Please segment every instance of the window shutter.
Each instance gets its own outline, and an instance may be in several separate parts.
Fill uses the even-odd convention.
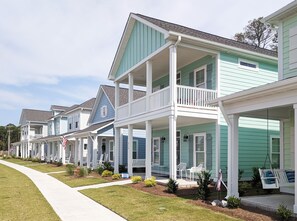
[[[189,153],[188,162],[189,162],[188,166],[191,167],[193,166],[193,135],[189,135],[188,144],[189,142]]]
[[[213,89],[212,81],[213,65],[212,63],[207,65],[207,71],[206,69],[207,75],[207,83],[206,81],[207,85],[207,89]]]
[[[207,134],[206,137],[206,167],[208,170],[212,170],[212,136],[211,134]]]
[[[189,73],[189,86],[194,87],[194,72],[193,71]]]
[[[160,159],[160,165],[164,165],[164,142],[160,142],[160,157],[159,155]]]

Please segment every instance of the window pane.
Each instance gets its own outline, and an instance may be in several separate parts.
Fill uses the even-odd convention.
[[[198,151],[204,151],[204,136],[196,136],[195,139],[195,147],[196,145],[195,150]]]
[[[154,163],[159,164],[160,159],[159,156],[159,152],[154,152]]]
[[[279,153],[280,151],[280,139],[278,138],[272,138],[272,152],[276,152]]]
[[[205,69],[202,69],[200,70],[195,73],[196,77],[196,81],[195,83],[196,87],[203,88],[205,88]]]
[[[196,166],[200,165],[198,164],[203,164],[204,166],[204,153],[203,152],[201,153],[196,153]]]
[[[272,154],[272,167],[275,168],[279,168],[280,162],[280,155],[278,154]]]

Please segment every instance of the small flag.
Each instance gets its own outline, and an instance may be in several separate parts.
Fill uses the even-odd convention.
[[[217,191],[221,191],[222,176],[222,172],[220,168],[218,176],[217,187],[216,186]]]
[[[66,139],[63,135],[62,147],[63,145],[64,149],[66,149],[67,141],[68,143],[67,137]]]

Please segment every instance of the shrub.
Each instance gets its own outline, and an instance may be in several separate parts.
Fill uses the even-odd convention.
[[[110,162],[104,162],[103,165],[104,170],[114,171],[114,168],[112,167]]]
[[[293,215],[292,211],[287,208],[287,207],[283,205],[279,205],[276,211],[276,213],[279,217],[280,215],[281,220],[289,220],[289,218]]]
[[[119,174],[113,174],[112,177],[113,180],[119,180],[121,177],[121,175]]]
[[[104,170],[105,169],[101,166],[99,166],[96,170],[99,175],[102,175],[102,173]]]
[[[88,168],[88,173],[89,175],[92,171],[92,168]]]
[[[151,178],[148,178],[144,180],[145,186],[147,187],[151,187],[156,186],[156,178],[152,176]]]
[[[79,177],[84,177],[88,175],[88,171],[86,167],[80,167],[79,170],[79,175],[78,173]]]
[[[75,174],[74,173],[75,165],[71,164],[67,164],[66,167],[66,173],[71,176]]]
[[[238,208],[240,205],[240,199],[234,196],[230,196],[229,198],[228,196],[227,203],[227,207],[231,209],[236,208]]]
[[[119,165],[119,173],[126,173],[127,171],[126,167],[124,166],[126,165]]]
[[[60,161],[58,161],[57,163],[56,161],[56,166],[59,167],[63,165],[64,164]]]
[[[239,190],[238,190],[239,192],[239,196],[244,196],[247,192],[249,190],[252,188],[251,184],[248,182],[239,182]]]
[[[178,189],[178,185],[176,181],[170,178],[167,184],[166,185],[167,192],[172,193],[176,193],[177,189]]]
[[[252,169],[253,173],[252,180],[252,186],[255,187],[260,187],[261,185],[261,179],[258,168],[257,167],[253,167]]]
[[[113,173],[111,172],[113,171],[105,170],[102,172],[102,177],[108,177],[112,176]]]
[[[210,190],[208,186],[208,185],[210,182],[210,173],[206,171],[202,171],[202,172],[198,174],[197,185],[198,183],[198,190],[197,194],[199,199],[204,200],[206,200],[210,195]]]
[[[142,181],[142,177],[140,176],[133,176],[131,177],[132,183],[137,183]]]

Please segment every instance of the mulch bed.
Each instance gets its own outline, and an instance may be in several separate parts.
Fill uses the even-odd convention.
[[[213,192],[214,188],[211,188],[213,194],[211,196],[209,201],[205,201],[199,200],[194,197],[197,193],[197,188],[179,189],[176,194],[171,194],[166,191],[166,187],[162,185],[157,185],[154,187],[145,187],[144,183],[138,183],[136,184],[130,184],[130,186],[138,190],[150,193],[155,195],[167,197],[180,197],[188,199],[188,203],[190,203],[202,207],[207,208],[211,210],[216,212],[220,212],[233,217],[238,218],[249,221],[266,221],[279,220],[275,213],[266,211],[256,208],[249,207],[241,205],[241,208],[233,209],[224,208],[216,206],[211,206],[211,200],[216,199],[217,193]]]

